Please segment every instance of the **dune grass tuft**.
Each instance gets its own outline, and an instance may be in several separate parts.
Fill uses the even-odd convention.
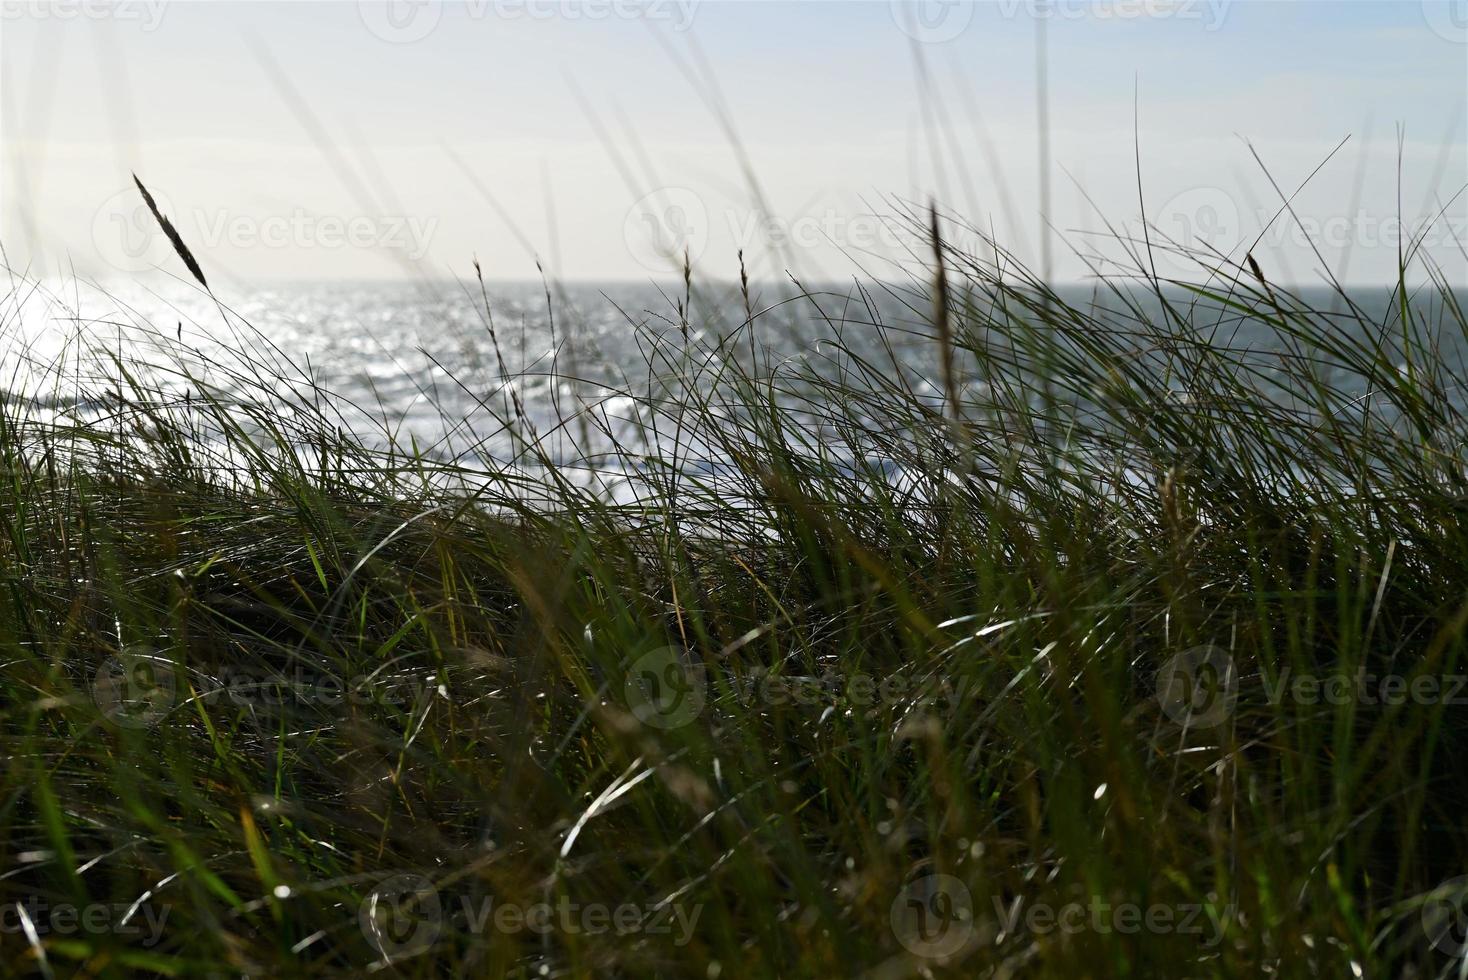
[[[576,378],[508,378],[485,285],[478,283],[495,370],[455,380],[498,416],[514,450],[478,459],[353,431],[335,398],[235,321],[238,366],[201,371],[170,323],[126,354],[99,341],[29,367],[30,384],[0,394],[0,910],[0,961],[45,976],[769,976],[1458,976],[1468,865],[1464,629],[1468,619],[1468,504],[1463,376],[1468,327],[1458,293],[1433,269],[1377,315],[1343,294],[1325,305],[1207,256],[1195,283],[1103,277],[1086,303],[1050,289],[992,244],[974,253],[941,236],[932,213],[927,276],[760,300],[741,269],[740,312],[718,320],[687,273],[676,311],[637,326],[647,374],[619,388]],[[775,317],[798,307],[814,339],[772,355]],[[85,928],[54,912],[102,908]]]

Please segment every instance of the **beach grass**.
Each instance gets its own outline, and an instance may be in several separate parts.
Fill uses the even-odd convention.
[[[514,457],[491,462],[349,432],[337,398],[235,318],[237,366],[197,373],[171,323],[122,353],[99,338],[42,364],[19,352],[34,380],[0,401],[0,909],[0,959],[22,976],[355,976],[1461,976],[1466,873],[1468,540],[1463,294],[1408,248],[1392,304],[1367,312],[1343,289],[1324,304],[1270,281],[1254,262],[1196,255],[1196,276],[1163,280],[1140,242],[1134,274],[1101,276],[1086,303],[1051,289],[997,247],[961,248],[954,218],[917,212],[908,224],[927,247],[912,278],[753,296],[705,321],[691,275],[660,317],[629,316],[627,341],[646,351],[647,374],[617,390],[577,378],[508,378],[501,355],[458,382],[501,420]],[[774,357],[771,331],[793,309],[821,336]],[[495,354],[494,290],[467,282]],[[11,277],[10,311],[33,284]],[[547,392],[567,392],[545,426]],[[566,445],[602,447],[568,462]]]

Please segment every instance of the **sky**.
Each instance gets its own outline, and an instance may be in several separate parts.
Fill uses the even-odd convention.
[[[237,282],[470,276],[476,258],[489,279],[538,278],[537,263],[563,280],[665,279],[687,254],[698,276],[735,278],[741,249],[752,277],[885,275],[903,261],[912,239],[881,218],[931,201],[1040,271],[1059,282],[1082,281],[1125,255],[1112,233],[1169,240],[1239,259],[1249,249],[1277,282],[1394,282],[1400,239],[1427,224],[1421,252],[1457,284],[1468,283],[1468,0],[986,0],[809,0],[416,0],[273,3],[196,0],[0,0],[0,243],[11,268],[99,278],[182,273],[131,184],[140,176],[213,279]],[[1195,279],[1199,269],[1158,249],[1158,272]],[[1043,49],[1046,81],[1043,112],[1037,53]],[[1288,197],[1295,216],[1272,220]]]

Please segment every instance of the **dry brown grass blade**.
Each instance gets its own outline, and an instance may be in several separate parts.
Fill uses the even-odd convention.
[[[150,193],[137,176],[133,174],[134,181],[150,211],[159,224],[175,251],[195,278],[207,291],[209,289],[206,279],[198,263],[169,219],[161,213]]]
[[[1252,273],[1265,289],[1268,295],[1272,305],[1278,307],[1278,302],[1275,297],[1274,292],[1268,281],[1267,281],[1257,260],[1253,257],[1252,252],[1246,253],[1246,259]]]
[[[935,203],[930,202],[930,234],[934,250],[935,271],[933,316],[940,348],[940,367],[949,417],[957,428],[960,415],[959,395],[955,372],[952,329],[949,306],[947,278],[943,249]]]

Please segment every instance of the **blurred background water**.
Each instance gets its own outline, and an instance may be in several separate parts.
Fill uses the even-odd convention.
[[[0,354],[8,374],[0,386],[41,413],[103,426],[113,416],[105,398],[118,362],[181,398],[199,381],[244,403],[307,398],[369,446],[416,454],[472,469],[523,460],[526,429],[535,433],[537,453],[557,465],[591,466],[618,446],[655,456],[678,438],[686,464],[712,471],[727,462],[704,441],[656,421],[660,403],[675,407],[689,356],[707,366],[712,348],[744,364],[782,365],[786,378],[839,375],[855,357],[886,365],[941,412],[938,360],[924,285],[837,284],[804,292],[792,283],[751,285],[757,353],[751,356],[743,295],[735,284],[677,284],[494,282],[431,282],[303,282],[276,284],[217,300],[189,282],[171,280],[160,285],[136,279],[103,284],[67,283],[13,288],[3,310]],[[1346,301],[1323,288],[1297,294],[1343,332],[1359,334],[1374,324],[1388,357],[1400,358],[1397,299],[1388,289],[1357,289]],[[1266,367],[1284,346],[1263,322],[1204,302],[1187,314],[1191,325]],[[1061,288],[1062,299],[1122,331],[1143,315],[1165,323],[1156,297],[1143,288],[1118,297],[1106,286]],[[1428,323],[1444,322],[1441,295],[1426,289],[1413,298],[1414,314]],[[1435,355],[1462,364],[1465,339],[1452,327]],[[956,368],[964,385],[973,384],[972,356],[962,352]],[[516,398],[526,418],[515,431]]]

